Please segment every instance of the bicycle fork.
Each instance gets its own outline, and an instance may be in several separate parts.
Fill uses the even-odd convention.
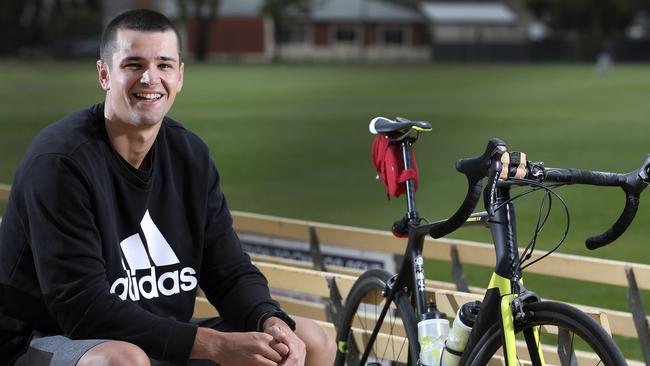
[[[517,241],[515,214],[515,210],[510,198],[510,190],[507,186],[501,187],[495,185],[496,189],[492,192],[488,192],[490,200],[485,204],[488,212],[492,211],[489,220],[496,253],[496,267],[487,289],[498,289],[500,301],[497,308],[499,324],[502,330],[504,358],[507,366],[518,366],[517,350],[515,334],[515,320],[524,322],[527,316],[523,309],[524,302],[531,299],[536,300],[537,296],[523,288]],[[545,364],[539,341],[539,327],[534,327],[530,330],[525,330],[524,334],[533,366],[544,366]]]
[[[503,336],[503,344],[504,358],[506,362],[506,366],[515,366],[519,365],[515,334],[515,317],[519,320],[524,320],[526,316],[523,310],[524,299],[529,296],[519,296],[521,294],[512,291],[513,285],[512,281],[497,274],[493,273],[488,289],[497,288],[501,296],[499,307],[499,321]],[[524,330],[524,336],[531,360],[534,366],[544,366],[545,363],[539,335],[539,327],[532,327],[534,328]],[[530,293],[530,296],[537,298],[535,294]]]

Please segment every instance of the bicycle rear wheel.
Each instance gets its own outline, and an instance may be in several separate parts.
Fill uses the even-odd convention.
[[[524,322],[516,322],[518,365],[526,365],[599,366],[622,366],[627,364],[622,354],[610,336],[592,319],[580,310],[565,304],[552,302],[538,302],[525,305],[524,310],[534,314]],[[495,324],[480,338],[468,357],[465,365],[479,366],[486,365],[505,365],[502,349],[503,341],[502,331],[499,325]],[[539,360],[537,349],[541,344],[544,363]],[[536,326],[539,332],[539,341],[534,338],[533,330]]]
[[[373,344],[369,344],[371,334],[380,316],[381,311],[388,300],[384,295],[386,284],[392,275],[384,270],[372,269],[362,274],[354,284],[347,298],[345,305],[345,314],[337,335],[338,351],[335,366],[360,366],[360,356],[369,348],[369,357],[364,365],[417,365],[418,353],[417,326],[413,309],[406,295],[402,294],[393,299],[391,306],[382,323],[380,334]]]

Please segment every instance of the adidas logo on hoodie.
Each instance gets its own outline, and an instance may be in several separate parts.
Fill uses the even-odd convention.
[[[147,244],[146,246],[138,233],[132,235],[123,240],[120,245],[126,264],[122,260],[122,265],[127,272],[127,276],[116,280],[111,284],[110,292],[116,294],[123,300],[129,299],[133,301],[138,301],[143,298],[150,299],[162,296],[170,296],[180,293],[194,290],[198,283],[195,269],[186,266],[180,270],[159,273],[159,267],[172,265],[180,263],[176,255],[169,244],[151,218],[148,209],[140,223]]]

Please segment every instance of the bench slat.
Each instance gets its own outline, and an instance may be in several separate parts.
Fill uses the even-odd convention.
[[[329,290],[326,279],[330,277],[334,277],[345,300],[356,278],[352,276],[292,267],[260,262],[255,262],[256,266],[262,271],[267,278],[271,287],[289,291],[293,291],[323,297],[329,297]],[[599,323],[607,332],[622,335],[622,329],[625,334],[636,334],[631,316],[627,319],[610,310],[578,305],[577,307],[586,313]],[[482,300],[483,295],[427,287],[426,290],[429,296],[434,296],[439,309],[449,315],[455,314],[459,307],[468,301]],[[618,315],[619,324],[614,329],[610,329],[610,323],[609,319],[610,311],[614,316]]]
[[[405,241],[392,236],[390,232],[284,218],[234,211],[233,215],[235,228],[239,231],[303,241],[307,241],[309,237],[308,228],[314,227],[321,242],[338,246],[399,254],[403,254]],[[555,253],[528,269],[527,272],[627,287],[627,280],[625,274],[625,266],[629,265],[633,268],[640,288],[650,290],[650,265],[610,260],[559,253]],[[494,252],[493,245],[462,240],[427,238],[423,254],[426,258],[450,261],[450,245],[456,244],[462,263],[494,267]],[[544,252],[536,251],[531,259],[539,258]]]

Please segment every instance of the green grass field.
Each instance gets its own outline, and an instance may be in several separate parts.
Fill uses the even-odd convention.
[[[431,220],[445,217],[454,211],[465,193],[465,179],[453,169],[455,159],[480,154],[489,138],[498,136],[508,143],[510,150],[526,151],[530,160],[543,161],[548,166],[627,172],[637,168],[650,150],[647,118],[649,114],[650,67],[645,65],[617,66],[613,75],[594,75],[591,65],[422,65],[418,66],[232,65],[190,65],[186,65],[185,86],[170,114],[203,137],[210,146],[232,209],[347,225],[386,229],[405,212],[405,203],[400,199],[387,200],[379,183],[375,182],[370,157],[371,136],[366,128],[372,116],[400,116],[432,122],[435,131],[422,137],[416,147],[420,175],[419,212]],[[76,64],[0,62],[0,182],[10,183],[17,163],[33,136],[46,125],[102,98],[92,61]],[[571,209],[571,230],[562,252],[649,263],[650,201],[645,194],[636,221],[618,242],[593,253],[584,249],[584,238],[608,229],[623,208],[624,196],[620,190],[583,187],[566,187],[559,190]],[[531,277],[528,284],[544,296],[626,310],[625,290]],[[520,243],[526,243],[531,233],[541,194],[518,201]],[[554,213],[539,240],[540,247],[549,249],[560,237],[566,221],[558,201],[554,202]],[[471,229],[451,236],[482,241],[490,240],[488,230]],[[472,285],[485,286],[484,271],[470,268],[467,275]],[[448,266],[430,266],[430,274],[436,278],[447,278]],[[634,344],[624,346],[627,352],[634,352]]]

